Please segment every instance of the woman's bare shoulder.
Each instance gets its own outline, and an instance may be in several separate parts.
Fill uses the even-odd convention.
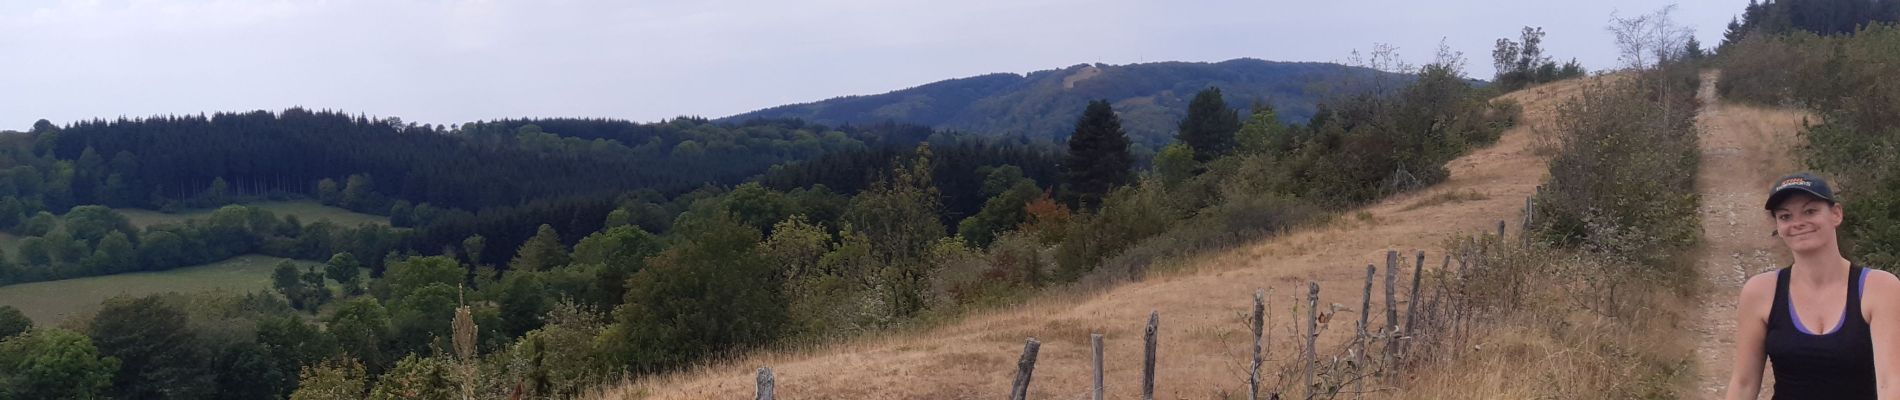
[[[1757,274],[1749,278],[1743,286],[1739,296],[1740,304],[1744,306],[1763,304],[1772,301],[1777,282],[1778,269]]]
[[[1884,270],[1868,268],[1866,285],[1900,285],[1900,277],[1897,277],[1891,272]]]
[[[1900,291],[1900,278],[1888,271],[1876,269],[1869,269],[1862,285],[1866,288],[1863,296],[1875,296],[1878,298],[1892,298],[1900,294],[1895,292]]]

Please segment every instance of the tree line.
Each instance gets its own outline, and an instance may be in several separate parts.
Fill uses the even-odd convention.
[[[1900,22],[1900,0],[1751,0],[1743,11],[1728,24],[1721,47],[1725,49],[1751,34],[1782,35],[1800,31],[1824,36],[1850,35],[1869,25]]]

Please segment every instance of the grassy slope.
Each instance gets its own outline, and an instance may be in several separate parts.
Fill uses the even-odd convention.
[[[1494,230],[1498,220],[1516,221],[1524,198],[1530,195],[1547,170],[1544,132],[1550,131],[1556,105],[1577,94],[1582,82],[1568,81],[1509,94],[1526,108],[1523,124],[1505,133],[1496,145],[1477,150],[1449,163],[1449,181],[1419,192],[1390,198],[1362,209],[1363,218],[1343,218],[1333,225],[1302,229],[1232,251],[1186,261],[1183,268],[1095,293],[1043,295],[1022,305],[969,315],[960,321],[919,332],[901,332],[812,348],[760,353],[703,366],[690,371],[606,388],[599,398],[738,398],[752,394],[752,369],[769,365],[776,371],[780,396],[804,398],[988,398],[1008,392],[1016,359],[1025,337],[1038,337],[1042,342],[1031,398],[1060,398],[1081,393],[1090,381],[1088,334],[1094,332],[1106,334],[1106,373],[1112,397],[1130,398],[1140,375],[1142,325],[1151,309],[1160,313],[1157,398],[1205,398],[1240,392],[1246,381],[1244,357],[1253,346],[1244,322],[1254,288],[1268,288],[1274,345],[1268,347],[1272,363],[1291,363],[1293,348],[1286,345],[1292,300],[1304,296],[1306,281],[1321,285],[1321,303],[1357,303],[1365,264],[1382,261],[1386,251],[1427,251],[1431,260],[1442,258],[1441,242],[1451,234]],[[1321,348],[1337,347],[1351,335],[1350,323],[1321,330]],[[1375,302],[1373,313],[1385,313]],[[1463,201],[1444,201],[1450,195]]]
[[[277,216],[296,215],[302,223],[307,224],[327,219],[341,226],[349,227],[370,223],[388,225],[387,217],[358,213],[340,208],[323,205],[313,201],[274,201],[247,203],[245,205],[269,211]],[[162,223],[173,223],[205,217],[211,214],[215,209],[194,210],[177,213],[163,213],[155,211],[139,209],[122,209],[117,210],[127,217],[135,227],[139,228]]]
[[[257,255],[245,255],[214,263],[159,272],[145,272],[0,286],[0,304],[17,307],[37,324],[54,324],[76,315],[84,315],[97,308],[101,301],[119,295],[135,296],[158,293],[224,290],[244,292],[269,289],[273,267],[288,259]],[[290,260],[295,263],[306,266],[318,264],[310,261]]]
[[[81,315],[97,307],[100,301],[118,295],[139,295],[167,292],[188,292],[217,290],[250,291],[268,289],[273,268],[280,262],[288,259],[258,255],[245,255],[219,262],[158,272],[147,272],[0,286],[0,304],[18,307],[38,324],[54,324],[74,315]],[[346,227],[363,224],[388,224],[387,217],[358,213],[309,201],[271,201],[246,204],[269,211],[279,216],[296,215],[305,225],[325,219]],[[169,214],[139,209],[119,209],[138,228],[163,223],[176,223],[205,217],[215,210],[208,209]],[[17,257],[20,236],[0,232],[0,248],[10,257]],[[317,265],[307,261],[293,261],[302,265]]]

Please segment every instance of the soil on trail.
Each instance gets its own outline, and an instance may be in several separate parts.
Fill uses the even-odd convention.
[[[1798,134],[1808,114],[1799,110],[1758,107],[1728,103],[1717,97],[1714,86],[1720,72],[1706,72],[1698,96],[1703,104],[1698,120],[1701,159],[1696,188],[1701,197],[1700,212],[1704,243],[1698,258],[1699,271],[1706,282],[1699,319],[1693,324],[1697,338],[1698,398],[1720,399],[1725,393],[1733,362],[1733,337],[1736,321],[1735,305],[1741,286],[1749,276],[1786,265],[1789,256],[1769,234],[1774,228],[1762,208],[1770,181],[1800,168],[1792,150],[1798,145]],[[1771,394],[1765,383],[1762,398]],[[1764,381],[1771,383],[1771,374],[1764,374]]]
[[[1180,268],[1094,293],[1039,296],[1026,304],[980,312],[929,330],[894,333],[802,350],[765,352],[606,389],[601,397],[674,399],[749,398],[754,390],[755,368],[768,365],[775,370],[779,398],[874,399],[930,399],[997,398],[1007,394],[1025,338],[1036,337],[1042,342],[1030,398],[1085,398],[1090,381],[1090,332],[1106,335],[1106,375],[1108,398],[1125,399],[1139,397],[1142,330],[1151,309],[1160,315],[1156,398],[1204,398],[1244,392],[1251,341],[1247,318],[1255,288],[1269,289],[1269,329],[1281,339],[1288,337],[1293,299],[1304,296],[1307,281],[1320,283],[1322,309],[1333,303],[1350,305],[1320,337],[1321,348],[1334,348],[1350,337],[1366,264],[1382,263],[1388,250],[1401,251],[1408,267],[1417,251],[1426,251],[1428,268],[1442,263],[1444,240],[1453,235],[1495,230],[1499,221],[1518,221],[1524,201],[1544,179],[1556,106],[1578,94],[1592,78],[1554,83],[1502,96],[1522,104],[1525,112],[1518,126],[1504,133],[1497,143],[1449,162],[1450,178],[1436,186],[1345,213],[1330,225],[1305,228],[1233,250],[1189,260]],[[1270,360],[1290,360],[1295,348],[1268,348]],[[1408,269],[1399,286],[1409,288]],[[1385,313],[1376,300],[1372,313]],[[1382,276],[1375,293],[1385,290]],[[1263,375],[1277,368],[1270,363]]]

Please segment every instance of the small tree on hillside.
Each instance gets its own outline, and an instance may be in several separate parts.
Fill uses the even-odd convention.
[[[306,308],[304,291],[306,291],[305,283],[294,264],[288,261],[280,262],[275,268],[272,277],[273,287],[288,300],[293,308],[302,309]]]

